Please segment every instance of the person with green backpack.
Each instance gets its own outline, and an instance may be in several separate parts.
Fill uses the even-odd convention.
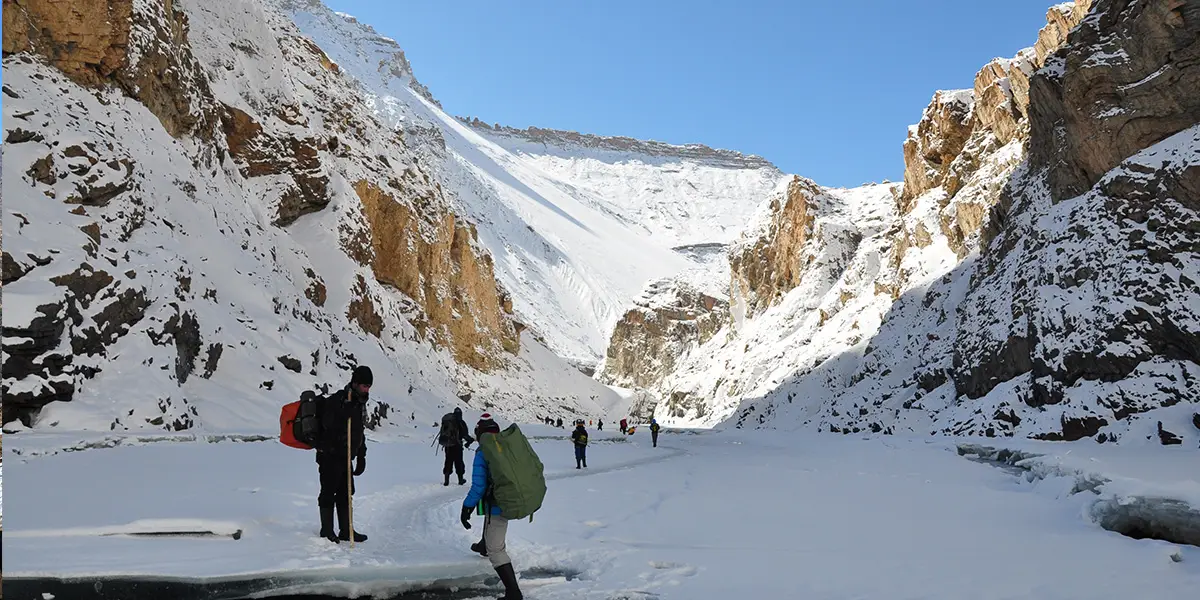
[[[509,521],[528,517],[532,521],[533,515],[542,505],[546,491],[543,465],[527,439],[514,423],[502,432],[489,413],[484,413],[475,428],[475,437],[478,442],[472,469],[472,485],[462,505],[460,520],[465,529],[471,529],[471,512],[481,505],[485,516],[483,539],[487,556],[505,588],[505,593],[499,600],[519,600],[523,598],[510,557],[507,553],[505,540]]]

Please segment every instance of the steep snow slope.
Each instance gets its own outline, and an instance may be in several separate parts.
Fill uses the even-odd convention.
[[[678,273],[698,264],[671,248],[676,245],[727,241],[747,212],[753,209],[781,175],[762,159],[696,147],[638,143],[623,151],[607,151],[576,143],[530,144],[523,137],[467,124],[446,114],[415,78],[399,46],[350,17],[332,12],[315,0],[278,0],[301,28],[346,72],[364,83],[366,101],[434,166],[436,180],[450,193],[456,209],[478,224],[480,241],[496,258],[496,277],[512,294],[517,319],[540,334],[551,349],[582,364],[594,365],[603,353],[613,324],[647,281]]]
[[[615,137],[605,137],[536,128],[521,130],[504,127],[490,127],[476,119],[459,119],[492,141],[569,187],[565,190],[664,245],[675,246],[731,242],[736,238],[761,199],[767,196],[784,176],[778,169],[763,159],[696,145],[680,146]]]
[[[46,45],[28,46],[4,57],[4,369],[5,409],[6,431],[37,428],[121,430],[138,429],[275,430],[280,406],[321,383],[342,384],[348,365],[369,364],[376,370],[372,421],[429,421],[460,399],[516,416],[600,414],[620,397],[566,365],[526,333],[518,346],[491,273],[491,258],[471,245],[472,228],[457,221],[421,159],[361,102],[362,90],[296,29],[286,16],[257,1],[190,1],[123,4],[133,15],[85,25],[127,29],[128,46],[92,48],[75,43],[60,48],[118,56],[116,69],[35,53],[63,34],[50,6],[33,18],[5,20],[6,53],[18,33],[45,36]],[[425,249],[396,268],[388,263],[408,248]],[[373,212],[414,215],[409,220],[378,218]]]
[[[1195,446],[1200,436],[1200,255],[1195,234],[1200,223],[1200,97],[1186,92],[1200,85],[1200,68],[1194,60],[1200,34],[1196,10],[1178,14],[1146,4],[1083,0],[1054,8],[1036,47],[981,69],[972,90],[939,92],[905,143],[906,185],[894,203],[882,195],[839,205],[815,192],[771,206],[733,250],[732,326],[699,348],[657,387],[659,420],[674,424],[803,427],[843,433],[873,432],[1081,439]],[[868,209],[871,214],[848,215],[840,205]]]

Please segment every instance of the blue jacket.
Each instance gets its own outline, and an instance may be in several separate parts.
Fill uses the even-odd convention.
[[[463,504],[464,507],[474,507],[483,499],[488,489],[490,483],[489,479],[490,477],[489,470],[483,455],[481,448],[477,448],[474,456],[472,468],[472,483]],[[492,515],[498,515],[502,513],[502,508],[492,505],[489,510]]]

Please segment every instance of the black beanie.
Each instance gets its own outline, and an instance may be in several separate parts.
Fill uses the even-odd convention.
[[[351,381],[352,384],[360,384],[373,385],[373,375],[371,370],[368,366],[360,365],[354,369]]]

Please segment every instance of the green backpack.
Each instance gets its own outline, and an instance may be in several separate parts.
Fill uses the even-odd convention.
[[[501,516],[511,520],[529,517],[541,507],[547,489],[544,476],[544,467],[528,440],[515,423],[499,433],[482,435],[479,443],[489,470],[495,504],[502,509]]]

